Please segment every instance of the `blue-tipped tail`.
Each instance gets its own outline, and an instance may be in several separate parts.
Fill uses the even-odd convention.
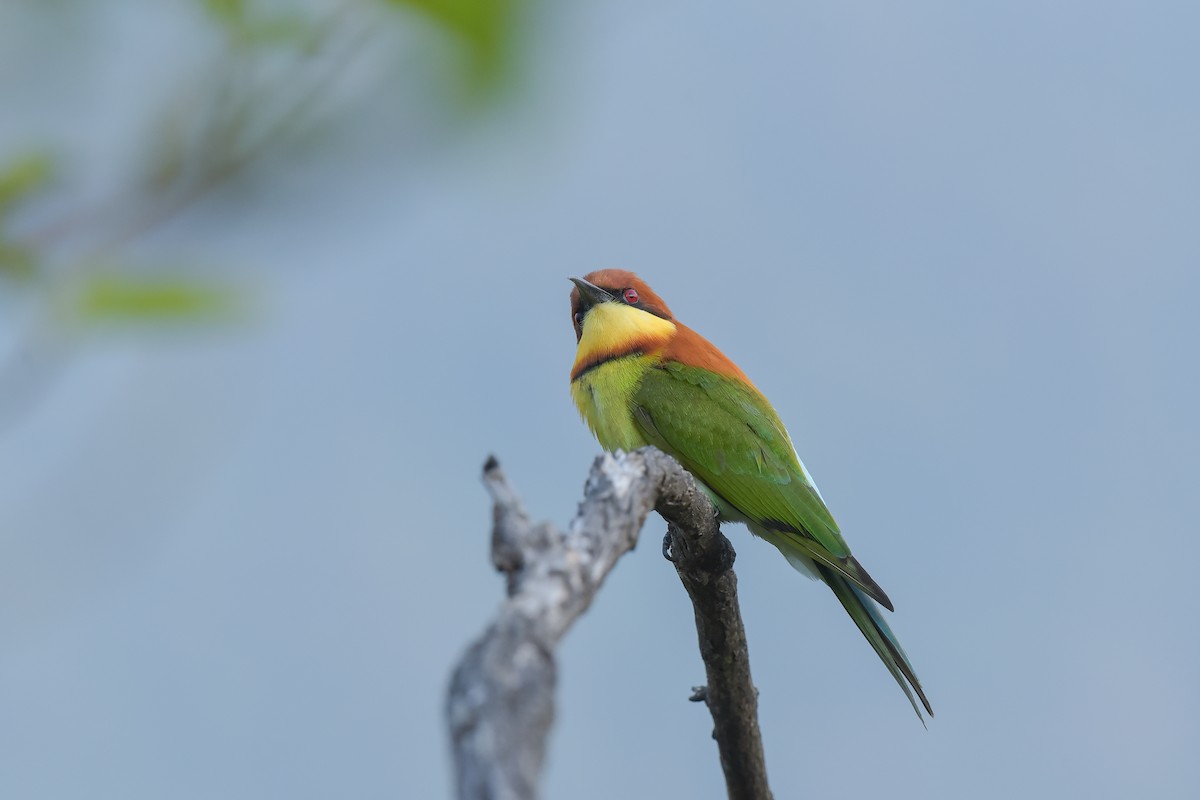
[[[830,586],[844,607],[906,695],[923,724],[925,720],[921,712],[921,706],[932,718],[933,710],[907,657],[874,601],[863,592],[829,568],[818,564],[817,568],[825,582]]]

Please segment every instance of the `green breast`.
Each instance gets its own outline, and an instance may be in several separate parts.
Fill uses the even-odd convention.
[[[632,451],[648,443],[634,425],[632,414],[632,398],[646,373],[655,363],[654,357],[638,354],[612,359],[580,375],[571,385],[572,396],[581,414],[604,449]]]

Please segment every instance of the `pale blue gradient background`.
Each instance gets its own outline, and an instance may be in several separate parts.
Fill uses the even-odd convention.
[[[669,300],[677,315],[724,348],[774,401],[858,555],[895,600],[894,624],[939,714],[926,732],[833,598],[740,528],[731,528],[775,797],[1195,797],[1200,795],[1200,650],[1196,629],[1200,245],[1200,12],[1193,3],[649,3],[624,1],[543,6],[528,47],[528,88],[507,111],[413,162],[363,121],[361,138],[334,167],[296,167],[265,196],[229,188],[138,246],[140,256],[186,252],[218,264],[259,265],[260,320],[207,334],[151,338],[118,333],[85,341],[53,391],[0,440],[0,796],[16,798],[439,798],[450,792],[441,703],[450,665],[491,616],[503,589],[487,562],[489,508],[477,472],[495,452],[536,516],[567,522],[596,449],[566,392],[573,347],[565,278],[605,266],[635,269]],[[663,523],[656,518],[567,642],[545,790],[549,798],[723,797],[708,715],[685,697],[702,676],[688,601],[658,549]],[[57,53],[26,7],[0,14],[1,148],[50,137],[83,156],[117,149],[190,41],[171,13],[124,1],[97,13],[94,28]]]

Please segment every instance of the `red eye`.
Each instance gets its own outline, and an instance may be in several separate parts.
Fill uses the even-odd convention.
[[[633,288],[628,288],[624,290],[623,296],[625,301],[630,304],[637,304],[639,297],[637,290]]]

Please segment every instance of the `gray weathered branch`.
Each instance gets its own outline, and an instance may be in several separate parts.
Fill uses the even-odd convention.
[[[757,719],[757,698],[751,680],[745,635],[737,602],[733,548],[719,530],[713,506],[689,474],[670,457],[651,447],[633,453],[601,456],[593,465],[579,509],[565,536],[548,523],[533,523],[494,459],[485,464],[484,479],[494,503],[492,562],[507,576],[508,596],[492,623],[462,657],[452,676],[447,705],[459,799],[524,800],[535,798],[548,734],[554,715],[553,696],[556,679],[555,647],[570,626],[588,607],[619,558],[633,548],[646,517],[653,508],[669,521],[663,552],[673,561],[694,605],[697,629],[708,682],[701,696],[709,708],[730,798],[770,798]]]

